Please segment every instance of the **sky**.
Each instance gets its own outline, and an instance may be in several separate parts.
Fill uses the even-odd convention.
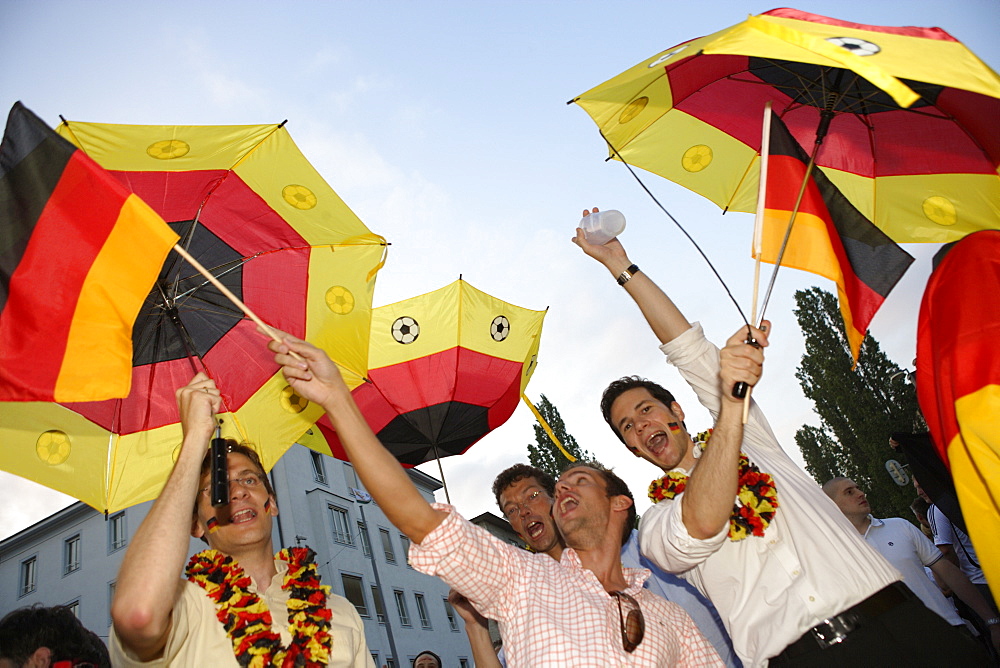
[[[599,396],[609,381],[630,373],[649,377],[674,390],[693,433],[710,426],[710,417],[663,358],[636,307],[608,273],[570,242],[583,207],[621,210],[628,221],[621,240],[633,260],[720,344],[738,328],[740,317],[702,259],[618,162],[605,162],[606,148],[589,116],[567,100],[681,41],[707,34],[774,7],[772,3],[705,0],[696,3],[620,1],[447,2],[191,1],[148,2],[0,0],[0,108],[9,109],[18,99],[54,127],[62,115],[73,121],[143,124],[260,124],[287,121],[298,147],[369,228],[391,241],[387,263],[376,281],[376,306],[435,290],[459,278],[505,301],[536,310],[548,308],[536,371],[526,391],[535,401],[543,393],[555,404],[576,441],[631,484],[640,514],[649,506],[644,490],[657,471],[627,453],[600,417]],[[794,375],[804,348],[792,311],[794,291],[816,285],[833,291],[833,283],[799,271],[781,270],[768,312],[773,323],[763,380],[754,393],[784,448],[800,463],[793,435],[804,424],[819,424]],[[837,3],[799,0],[795,8],[862,24],[940,26],[962,41],[995,70],[1000,66],[1000,1],[841,0]],[[642,171],[643,180],[704,249],[746,311],[751,297],[750,215],[722,213],[699,195]],[[527,445],[534,442],[532,415],[521,405],[510,420],[461,456],[442,461],[452,500],[467,517],[497,509],[487,490],[498,471],[527,457]],[[871,331],[897,365],[912,369],[919,304],[936,245],[908,245],[916,261],[872,323]],[[0,471],[6,502],[0,506],[0,539],[21,530],[73,501],[38,485]],[[436,464],[421,469],[440,478]],[[16,405],[0,405],[0,419]]]

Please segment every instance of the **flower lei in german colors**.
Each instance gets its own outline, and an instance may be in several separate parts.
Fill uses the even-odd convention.
[[[729,539],[734,542],[742,540],[750,535],[763,537],[779,505],[774,481],[771,475],[761,472],[757,466],[750,463],[746,454],[740,451],[739,470],[739,491],[730,518]],[[667,499],[672,499],[685,490],[688,479],[687,475],[678,471],[671,471],[661,478],[651,482],[648,491],[648,497],[654,503]],[[709,430],[698,434],[695,439],[695,446],[704,450],[713,431]]]
[[[314,560],[315,552],[307,547],[282,549],[274,557],[288,563],[289,567],[281,588],[289,592],[288,609],[289,631],[293,637],[290,646],[282,647],[280,634],[272,629],[272,616],[266,605],[257,594],[248,591],[251,579],[232,558],[211,548],[192,556],[186,570],[187,579],[200,586],[217,605],[217,616],[232,641],[235,656],[239,665],[260,668],[273,665],[288,668],[295,666],[322,667],[328,664],[332,642],[330,634],[331,614],[326,605],[330,587],[321,584]]]

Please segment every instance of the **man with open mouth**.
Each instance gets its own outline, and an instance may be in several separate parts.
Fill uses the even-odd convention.
[[[311,548],[292,548],[273,553],[271,519],[279,514],[274,491],[254,449],[227,439],[228,503],[213,507],[209,492],[210,441],[215,430],[215,415],[220,408],[220,393],[211,379],[201,372],[176,393],[184,435],[175,466],[160,495],[138,529],[120,568],[112,610],[113,626],[109,644],[114,666],[196,666],[287,665],[374,668],[361,619],[352,603],[322,587]],[[202,539],[210,548],[193,556],[184,570],[190,536]]]
[[[957,658],[970,656],[938,642],[938,633],[907,613],[915,597],[902,583],[900,573],[864,540],[820,488],[781,448],[756,401],[750,401],[748,420],[743,425],[743,400],[734,396],[734,379],[753,387],[760,377],[770,324],[763,320],[759,329],[748,324],[731,337],[721,351],[706,339],[699,323],[690,323],[674,302],[630,259],[618,238],[601,245],[590,244],[579,227],[573,242],[610,272],[639,308],[666,355],[714,418],[714,430],[693,440],[685,425],[685,413],[669,392],[656,383],[634,376],[612,382],[600,400],[604,419],[630,452],[656,465],[664,475],[651,483],[649,494],[655,505],[645,513],[639,530],[642,553],[665,570],[681,574],[716,604],[744,666],[943,665],[980,665]],[[733,367],[754,379],[733,378]]]
[[[507,543],[465,520],[450,505],[426,503],[398,462],[377,439],[357,407],[336,366],[321,349],[284,334],[281,343],[268,343],[290,386],[299,395],[321,406],[330,417],[357,475],[388,518],[411,541],[410,561],[415,569],[440,577],[484,614],[498,621],[505,640],[509,665],[542,668],[628,666],[723,666],[716,652],[681,608],[641,588],[649,572],[621,567],[620,552],[634,525],[635,509],[631,493],[617,475],[592,465],[577,465],[565,472],[555,486],[553,518],[566,543],[558,563],[546,554],[533,554]],[[538,538],[545,532],[533,525],[532,533]],[[533,503],[523,496],[517,503]]]
[[[533,466],[519,462],[504,470],[495,478],[492,489],[499,508],[514,530],[535,553],[544,553],[559,562],[565,544],[552,516],[552,510],[556,481],[549,473]],[[711,603],[691,585],[674,574],[664,572],[639,554],[638,532],[633,529],[620,554],[623,567],[648,569],[651,573],[643,587],[665,599],[679,605],[692,617],[699,629],[711,643],[727,666],[740,666],[721,620]],[[452,595],[452,601],[466,622],[466,630],[477,666],[495,666],[498,662],[494,652],[486,621],[463,597]]]

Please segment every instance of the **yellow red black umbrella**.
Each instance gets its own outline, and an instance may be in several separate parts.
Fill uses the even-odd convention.
[[[361,383],[367,368],[368,335],[375,278],[384,258],[386,240],[370,232],[303,156],[282,124],[246,126],[141,126],[70,122],[57,129],[144,200],[180,234],[182,246],[267,323],[329,349],[351,387]],[[6,406],[0,428],[0,468],[69,494],[102,511],[112,511],[156,497],[168,474],[181,439],[173,391],[203,367],[216,381],[223,396],[222,435],[256,445],[267,469],[322,413],[290,391],[251,321],[176,254],[171,253],[133,328],[133,390],[126,399],[74,404],[26,403]]]
[[[1000,117],[1000,77],[960,42],[940,28],[870,26],[816,15],[792,9],[775,9],[705,37],[684,42],[642,62],[572,100],[591,116],[621,159],[683,185],[729,210],[753,212],[757,203],[761,116],[768,101],[801,145],[810,146],[825,133],[815,163],[865,216],[897,242],[953,242],[973,231],[1000,227],[1000,133],[996,133],[996,119]]]

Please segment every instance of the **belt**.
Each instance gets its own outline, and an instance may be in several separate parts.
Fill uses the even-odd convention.
[[[903,603],[913,599],[914,595],[908,587],[900,582],[895,582],[841,613],[824,620],[819,624],[805,632],[799,639],[789,645],[772,660],[790,659],[815,650],[833,647],[844,641],[849,634],[863,625],[866,619],[873,619]]]

